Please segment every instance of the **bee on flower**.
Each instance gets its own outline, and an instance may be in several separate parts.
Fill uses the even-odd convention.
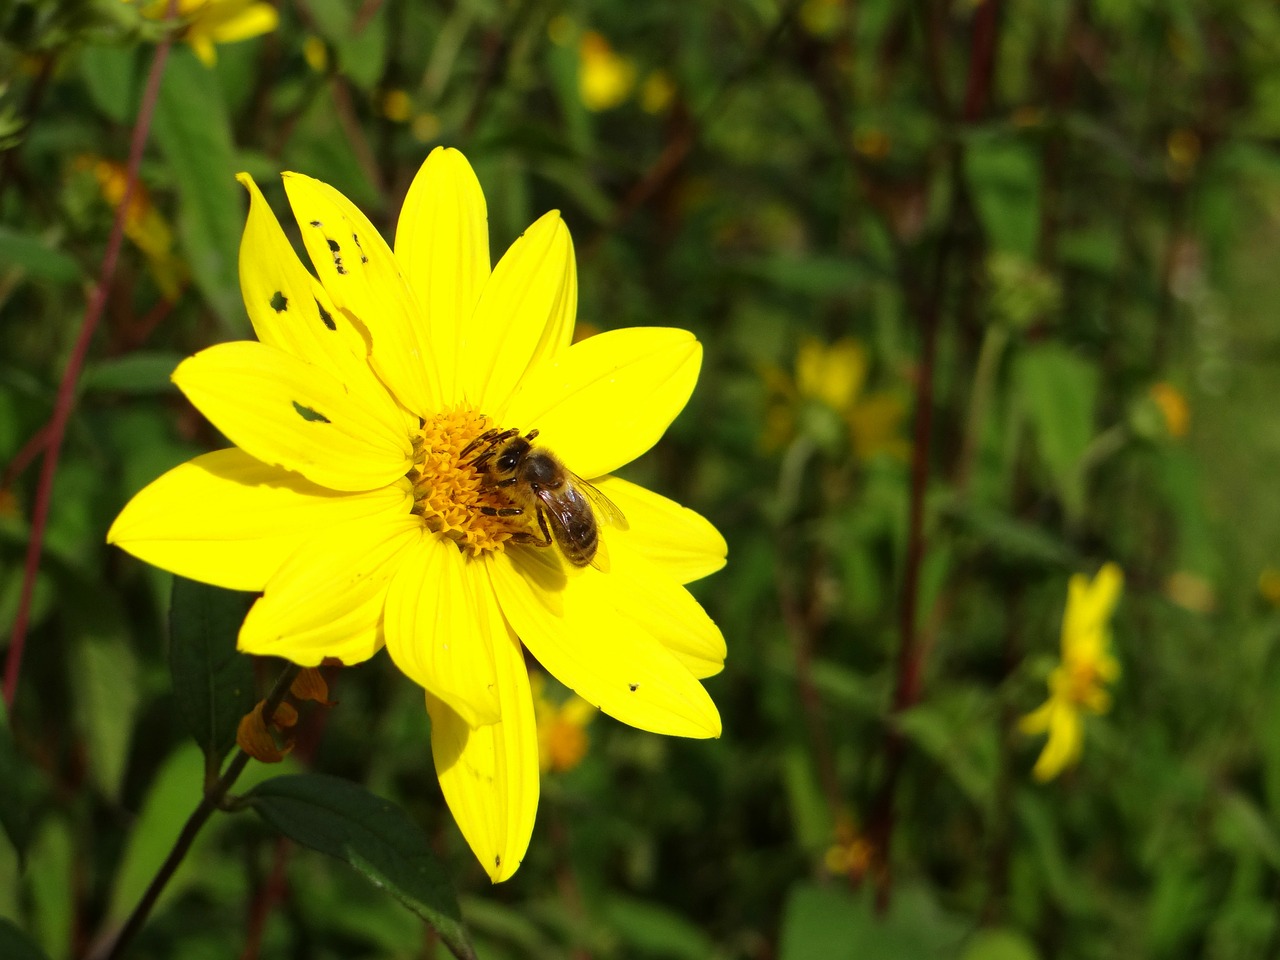
[[[1111,696],[1106,687],[1117,679],[1121,670],[1111,651],[1110,619],[1123,589],[1123,574],[1115,563],[1106,563],[1091,581],[1082,574],[1074,574],[1069,583],[1061,634],[1061,660],[1048,677],[1049,697],[1039,708],[1021,718],[1019,725],[1023,733],[1030,735],[1047,734],[1048,739],[1033,769],[1034,778],[1042,782],[1052,779],[1077,762],[1082,754],[1085,713],[1101,714],[1110,710]]]
[[[603,713],[647,731],[687,737],[718,737],[721,717],[701,681],[723,669],[724,636],[684,586],[724,566],[726,543],[707,519],[612,473],[653,446],[687,402],[699,373],[702,347],[688,331],[657,327],[614,330],[573,343],[578,282],[570,234],[556,210],[541,216],[491,268],[485,199],[472,168],[457,150],[438,148],[427,158],[407,194],[391,248],[355,206],[330,186],[297,173],[284,174],[286,192],[317,277],[302,266],[254,181],[241,174],[251,202],[240,252],[241,291],[259,341],[216,344],[179,364],[172,380],[235,447],[200,456],[160,477],[126,504],[107,539],[164,570],[229,589],[262,592],[239,630],[238,649],[313,666],[331,657],[351,666],[386,648],[396,666],[424,689],[435,766],[446,801],[474,853],[495,883],[514,874],[528,845],[539,796],[539,738],[525,649],[551,674]],[[588,485],[617,509],[613,518],[591,497],[560,515],[567,494],[527,462],[561,464],[576,492]],[[590,515],[595,541],[572,525]]]

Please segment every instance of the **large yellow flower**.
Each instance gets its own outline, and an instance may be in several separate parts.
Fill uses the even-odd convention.
[[[313,665],[330,656],[352,665],[385,645],[397,666],[425,689],[434,758],[442,790],[463,834],[495,882],[513,874],[528,845],[538,798],[538,739],[522,644],[551,673],[604,713],[647,731],[691,737],[719,736],[720,716],[700,681],[723,668],[724,637],[683,585],[723,566],[726,544],[707,520],[667,499],[609,474],[651,448],[686,403],[698,375],[702,349],[691,333],[667,328],[625,328],[571,344],[577,301],[576,269],[568,230],[554,210],[535,221],[490,271],[486,203],[472,168],[457,150],[436,149],[421,168],[405,200],[392,252],[366,218],[337,190],[301,174],[285,173],[285,187],[319,282],[300,263],[253,181],[241,175],[252,201],[240,253],[241,290],[259,341],[218,344],[184,361],[172,375],[177,386],[237,447],[201,456],[161,476],[126,505],[107,538],[146,561],[187,577],[232,589],[262,592],[239,632],[239,649]],[[556,545],[542,547],[533,510],[511,515],[513,500],[475,460],[481,433],[509,428],[540,431],[537,441],[616,503],[627,523],[601,527],[608,564],[577,566]]]
[[[1078,761],[1083,747],[1083,711],[1101,714],[1110,709],[1111,697],[1105,687],[1119,676],[1119,664],[1111,653],[1110,620],[1123,588],[1123,573],[1115,563],[1106,563],[1091,581],[1079,573],[1070,579],[1061,635],[1061,661],[1048,678],[1049,698],[1041,707],[1021,718],[1020,729],[1030,735],[1048,733],[1048,739],[1032,771],[1037,780],[1047,781]]]

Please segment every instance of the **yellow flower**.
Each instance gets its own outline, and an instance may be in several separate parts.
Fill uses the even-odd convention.
[[[136,183],[123,222],[123,232],[145,256],[153,278],[164,297],[171,302],[179,297],[188,275],[186,264],[174,250],[174,236],[169,224],[151,202],[149,195],[141,183]],[[124,165],[99,157],[87,155],[77,158],[75,165],[77,169],[89,171],[97,182],[102,196],[110,206],[117,209],[124,199],[128,171]]]
[[[186,22],[181,37],[207,67],[216,64],[216,44],[238,42],[273,31],[277,28],[279,17],[275,6],[260,0],[177,0],[177,14]],[[166,0],[157,0],[143,11],[148,18],[165,19],[168,4]]]
[[[586,755],[588,744],[586,728],[599,712],[580,697],[572,696],[560,705],[547,696],[545,677],[539,672],[530,676],[537,725],[540,769],[544,771],[566,772],[576,767]]]
[[[605,111],[618,106],[626,100],[635,84],[636,70],[631,60],[616,53],[604,36],[594,31],[585,31],[582,36],[579,47],[580,64],[579,69],[579,95],[584,105],[591,111]]]
[[[844,338],[832,344],[825,344],[813,338],[804,338],[797,353],[794,382],[784,371],[773,369],[764,371],[766,387],[771,395],[770,408],[766,415],[764,442],[766,449],[779,449],[798,432],[800,411],[806,402],[815,402],[840,416],[857,459],[866,461],[882,453],[904,460],[909,453],[909,444],[902,435],[902,426],[908,410],[901,398],[890,392],[863,392],[870,362],[865,347],[853,338]]]
[[[260,342],[220,343],[181,363],[172,377],[179,388],[238,447],[206,454],[165,474],[133,498],[108,532],[108,540],[156,566],[229,589],[263,591],[240,629],[239,649],[314,666],[329,656],[348,664],[366,660],[385,644],[396,666],[425,689],[434,758],[443,793],[466,839],[495,883],[514,873],[527,847],[539,795],[538,735],[522,643],[551,674],[607,714],[646,731],[690,737],[718,737],[721,718],[700,681],[723,669],[723,635],[683,586],[722,567],[727,547],[714,527],[694,512],[610,473],[651,448],[689,399],[699,371],[702,347],[689,332],[667,328],[623,328],[572,345],[578,284],[570,234],[555,210],[535,221],[491,270],[485,200],[472,168],[458,151],[438,148],[425,161],[405,199],[392,251],[360,211],[332,187],[297,173],[285,173],[285,188],[317,277],[302,266],[254,182],[242,173],[251,204],[240,253],[241,291]],[[539,431],[537,442],[615,503],[626,522],[601,527],[600,566],[571,563],[558,543],[545,545],[539,502],[527,487],[500,486],[487,433]]]
[[[1106,563],[1091,582],[1079,573],[1070,579],[1061,637],[1061,661],[1048,678],[1049,698],[1041,707],[1020,719],[1020,729],[1027,734],[1048,733],[1048,739],[1033,770],[1034,777],[1042,782],[1051,779],[1080,759],[1083,742],[1083,711],[1101,714],[1110,708],[1111,698],[1104,686],[1119,677],[1119,665],[1110,652],[1110,620],[1123,588],[1123,573],[1115,563]]]
[[[1169,436],[1175,439],[1181,439],[1187,435],[1190,422],[1190,406],[1184,394],[1174,385],[1164,381],[1153,384],[1149,389],[1149,395],[1159,409]]]

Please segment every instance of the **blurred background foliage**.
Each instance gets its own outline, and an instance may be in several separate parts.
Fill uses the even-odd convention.
[[[6,956],[82,957],[126,916],[199,796],[203,767],[173,698],[165,647],[171,578],[103,545],[109,520],[146,481],[221,441],[168,382],[176,360],[213,342],[248,336],[235,267],[246,202],[233,174],[247,169],[283,214],[279,170],[296,169],[336,185],[388,234],[413,173],[435,144],[461,147],[480,174],[497,251],[547,208],[561,208],[577,242],[583,333],[637,324],[688,327],[707,345],[700,388],[663,443],[628,474],[709,516],[730,542],[729,567],[693,588],[729,638],[727,670],[707,683],[725,718],[715,743],[658,739],[585,712],[548,680],[538,714],[548,770],[534,842],[516,877],[490,888],[439,798],[419,691],[381,659],[330,678],[335,707],[305,709],[285,767],[348,777],[405,806],[447,860],[481,956],[558,958],[1259,958],[1280,956],[1280,420],[1273,413],[1280,354],[1280,10],[1269,0],[797,0],[599,0],[284,0],[276,13],[239,0],[183,1],[185,31],[167,58],[114,280],[81,377],[55,482],[20,684],[0,744],[0,940]],[[107,244],[164,9],[106,0],[0,1],[0,607],[6,645],[17,612],[46,428]],[[417,918],[341,864],[287,843],[245,814],[215,816],[135,947],[135,957],[431,957],[444,952]],[[1071,573],[1091,575],[1108,560],[1126,572],[1113,638],[1120,669],[1109,713],[1086,716],[1082,762],[1046,784],[1030,776],[1042,740],[1019,733],[1017,719],[1045,700]],[[255,763],[244,786],[281,770]]]

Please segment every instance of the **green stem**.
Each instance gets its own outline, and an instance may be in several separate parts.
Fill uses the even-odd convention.
[[[200,803],[187,820],[168,855],[118,934],[105,953],[101,954],[101,960],[117,960],[140,930],[163,891],[190,849],[196,837],[213,812],[221,806],[229,791],[252,758],[240,749],[222,775],[205,793]],[[300,669],[297,665],[289,664],[280,675],[264,702],[262,712],[264,723],[269,724]]]

